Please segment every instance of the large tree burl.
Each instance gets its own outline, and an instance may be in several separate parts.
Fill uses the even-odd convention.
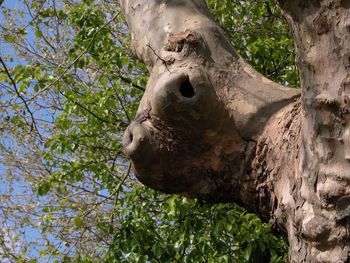
[[[288,235],[290,262],[350,262],[350,65],[350,6],[348,0],[278,0],[294,35],[297,61],[301,76],[302,96],[299,102],[299,90],[283,87],[267,79],[253,69],[237,54],[221,29],[213,22],[204,0],[119,0],[120,4],[127,21],[132,37],[132,49],[135,55],[148,66],[150,78],[135,119],[125,133],[125,153],[132,159],[138,177],[144,184],[168,193],[177,193],[216,202],[221,201],[237,202],[269,221],[272,226]]]
[[[256,156],[257,144],[263,135],[265,141],[269,135],[263,130],[268,122],[278,122],[278,117],[271,118],[279,111],[283,111],[278,115],[286,119],[290,108],[283,109],[299,96],[299,90],[283,87],[267,79],[253,69],[236,53],[223,32],[212,20],[205,4],[201,1],[152,1],[142,5],[143,1],[126,1],[121,5],[125,12],[132,12],[134,18],[127,20],[133,36],[132,49],[147,65],[151,75],[136,117],[127,130],[124,138],[125,152],[132,160],[139,180],[150,187],[169,193],[177,193],[216,202],[221,201],[235,201],[257,211],[260,203],[267,203],[259,194],[256,188],[257,179],[263,185],[269,176],[261,178],[253,172],[253,164]],[[142,30],[138,25],[147,21],[148,28]]]

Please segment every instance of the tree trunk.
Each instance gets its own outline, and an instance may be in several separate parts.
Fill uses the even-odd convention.
[[[350,131],[349,100],[350,70],[349,33],[349,5],[342,1],[279,1],[293,27],[302,81],[302,110],[298,90],[283,87],[267,79],[253,69],[236,53],[223,32],[213,21],[204,0],[120,0],[120,5],[128,23],[132,38],[132,51],[148,66],[150,78],[135,119],[125,133],[125,152],[132,160],[139,180],[150,187],[169,193],[177,193],[216,202],[220,201],[237,202],[265,219],[280,232],[288,235],[291,262],[345,262],[349,261],[349,229],[350,201],[349,190]]]
[[[297,61],[301,73],[302,99],[303,110],[302,119],[302,140],[299,165],[296,176],[296,188],[293,194],[295,202],[295,211],[292,215],[292,221],[294,225],[289,227],[290,255],[292,262],[350,262],[349,218],[350,212],[350,117],[349,112],[350,78],[350,1],[339,0],[317,1],[279,1],[293,30],[296,45]]]

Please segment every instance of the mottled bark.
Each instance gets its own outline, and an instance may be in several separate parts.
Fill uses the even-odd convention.
[[[350,1],[333,0],[323,1],[280,1],[281,6],[293,29],[295,39],[297,55],[297,62],[301,73],[303,114],[302,115],[302,138],[299,167],[296,176],[296,186],[292,196],[296,203],[289,228],[290,254],[291,262],[350,262],[350,238],[349,234],[350,196],[350,119],[349,111],[350,78]]]
[[[288,234],[291,262],[349,262],[350,168],[350,131],[349,98],[350,90],[349,1],[279,1],[294,31],[302,83],[302,101],[296,100],[299,91],[281,86],[265,78],[249,66],[234,50],[223,32],[213,21],[203,0],[121,0],[120,3],[131,32],[133,52],[146,64],[150,72],[150,78],[135,120],[125,133],[125,152],[132,160],[139,179],[145,184],[168,193],[178,193],[217,202],[222,201],[236,202],[257,213],[279,231]]]

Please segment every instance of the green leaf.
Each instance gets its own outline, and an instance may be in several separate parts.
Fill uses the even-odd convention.
[[[35,36],[39,38],[42,37],[42,31],[40,30],[36,30],[35,32]]]
[[[84,226],[85,224],[83,220],[79,217],[75,217],[73,220],[74,225],[79,228]]]
[[[16,35],[10,35],[9,37],[8,35],[6,39],[8,43],[13,43],[16,38]]]
[[[45,195],[46,194],[47,194],[51,187],[51,186],[50,182],[44,182],[40,184],[38,188],[38,194],[41,196]]]

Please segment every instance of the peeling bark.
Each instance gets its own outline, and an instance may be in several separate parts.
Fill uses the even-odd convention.
[[[350,128],[349,102],[350,88],[349,84],[350,68],[350,2],[342,0],[314,1],[279,1],[294,32],[297,55],[297,62],[301,73],[303,110],[302,119],[302,138],[299,167],[296,175],[298,183],[293,195],[293,199],[300,204],[295,207],[295,212],[291,216],[294,227],[290,227],[289,235],[291,249],[290,254],[291,262],[350,262],[349,216],[350,200],[349,126]]]
[[[290,247],[290,262],[350,262],[349,230],[350,202],[350,109],[350,50],[349,42],[350,14],[348,1],[280,0],[280,4],[294,31],[302,83],[302,100],[298,100],[298,90],[283,87],[267,79],[253,69],[236,53],[223,32],[212,19],[204,0],[119,0],[132,35],[132,51],[148,66],[150,77],[135,120],[125,133],[125,152],[132,160],[138,177],[144,184],[168,193],[177,193],[216,202],[237,202],[267,220],[277,230],[288,235]]]

